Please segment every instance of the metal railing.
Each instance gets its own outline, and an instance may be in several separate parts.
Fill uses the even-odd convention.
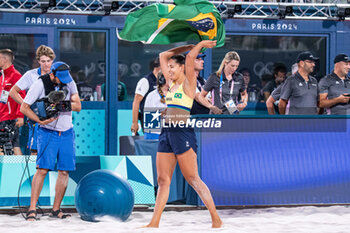
[[[287,0],[283,2],[278,2],[275,0],[267,0],[267,2],[260,1],[243,2],[229,1],[211,1],[217,8],[224,18],[234,17],[235,18],[271,18],[314,19],[339,19],[338,8],[350,8],[350,4],[346,4],[348,0],[303,0]],[[106,10],[104,7],[103,0],[56,0],[56,5],[43,10],[49,13],[76,14],[81,14],[102,15],[106,14]],[[0,0],[0,12],[11,12],[42,13],[43,9],[41,3],[42,0]],[[118,1],[118,8],[110,12],[111,15],[125,16],[132,12],[154,3],[173,3],[173,0],[135,0],[131,1]],[[285,15],[281,12],[280,7],[287,7],[292,8],[292,13]],[[232,8],[237,5],[240,5],[241,11],[232,13]],[[350,19],[345,16],[345,20]]]

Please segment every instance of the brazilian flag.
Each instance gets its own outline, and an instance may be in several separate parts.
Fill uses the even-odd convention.
[[[213,4],[206,0],[174,0],[174,4],[166,4],[158,3],[147,6],[128,15],[123,30],[118,34],[118,38],[122,40],[133,41],[140,41],[147,44],[168,44],[177,42],[188,41],[217,40],[217,47],[220,47],[224,45],[225,35],[225,28],[219,12]]]
[[[182,93],[175,93],[174,96],[174,98],[178,98],[181,99],[182,97]]]

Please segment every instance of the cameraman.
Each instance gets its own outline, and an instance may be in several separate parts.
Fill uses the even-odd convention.
[[[63,214],[60,209],[60,205],[65,193],[69,177],[69,171],[75,170],[75,137],[72,122],[72,111],[81,111],[81,104],[76,85],[69,72],[69,66],[63,62],[55,62],[51,68],[51,73],[41,76],[31,87],[21,106],[21,112],[26,115],[29,119],[39,123],[38,136],[38,153],[36,163],[37,170],[34,176],[32,183],[31,201],[26,220],[33,221],[37,220],[36,206],[43,184],[46,175],[49,170],[54,170],[57,159],[57,165],[58,175],[55,190],[55,198],[52,210],[50,216],[58,218],[65,218],[71,216]],[[65,100],[70,100],[71,104],[71,111],[67,112],[60,112],[57,118],[53,118],[42,120],[31,110],[30,106],[40,99],[46,96],[52,91],[58,90],[63,90],[66,94]]]

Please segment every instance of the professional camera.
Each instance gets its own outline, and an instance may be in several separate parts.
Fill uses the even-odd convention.
[[[54,118],[58,117],[59,113],[62,112],[68,112],[72,111],[71,107],[71,103],[69,100],[65,100],[66,96],[66,92],[61,90],[59,91],[51,91],[48,95],[48,96],[42,98],[36,101],[31,107],[31,108],[38,116],[40,120],[45,120],[50,118]]]
[[[0,122],[0,151],[5,155],[12,155],[14,154],[13,149],[12,141],[15,134],[15,121],[13,121],[13,124],[7,124],[4,122]]]

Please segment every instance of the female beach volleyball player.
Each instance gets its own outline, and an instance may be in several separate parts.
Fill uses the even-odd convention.
[[[171,180],[173,172],[177,162],[178,162],[181,170],[186,180],[194,189],[210,212],[213,228],[218,228],[222,226],[222,222],[218,214],[210,192],[208,188],[198,175],[197,158],[196,151],[197,147],[194,129],[189,127],[179,127],[174,125],[182,121],[185,122],[189,117],[196,89],[196,77],[194,67],[194,63],[197,56],[202,48],[212,48],[216,45],[216,41],[205,40],[198,43],[196,46],[192,45],[181,46],[161,53],[160,60],[161,70],[168,83],[172,82],[166,97],[167,107],[164,118],[166,127],[163,127],[159,139],[159,143],[156,163],[158,178],[158,191],[153,216],[150,222],[146,227],[159,227],[160,218],[168,199]],[[189,51],[190,50],[185,59],[182,53]]]

